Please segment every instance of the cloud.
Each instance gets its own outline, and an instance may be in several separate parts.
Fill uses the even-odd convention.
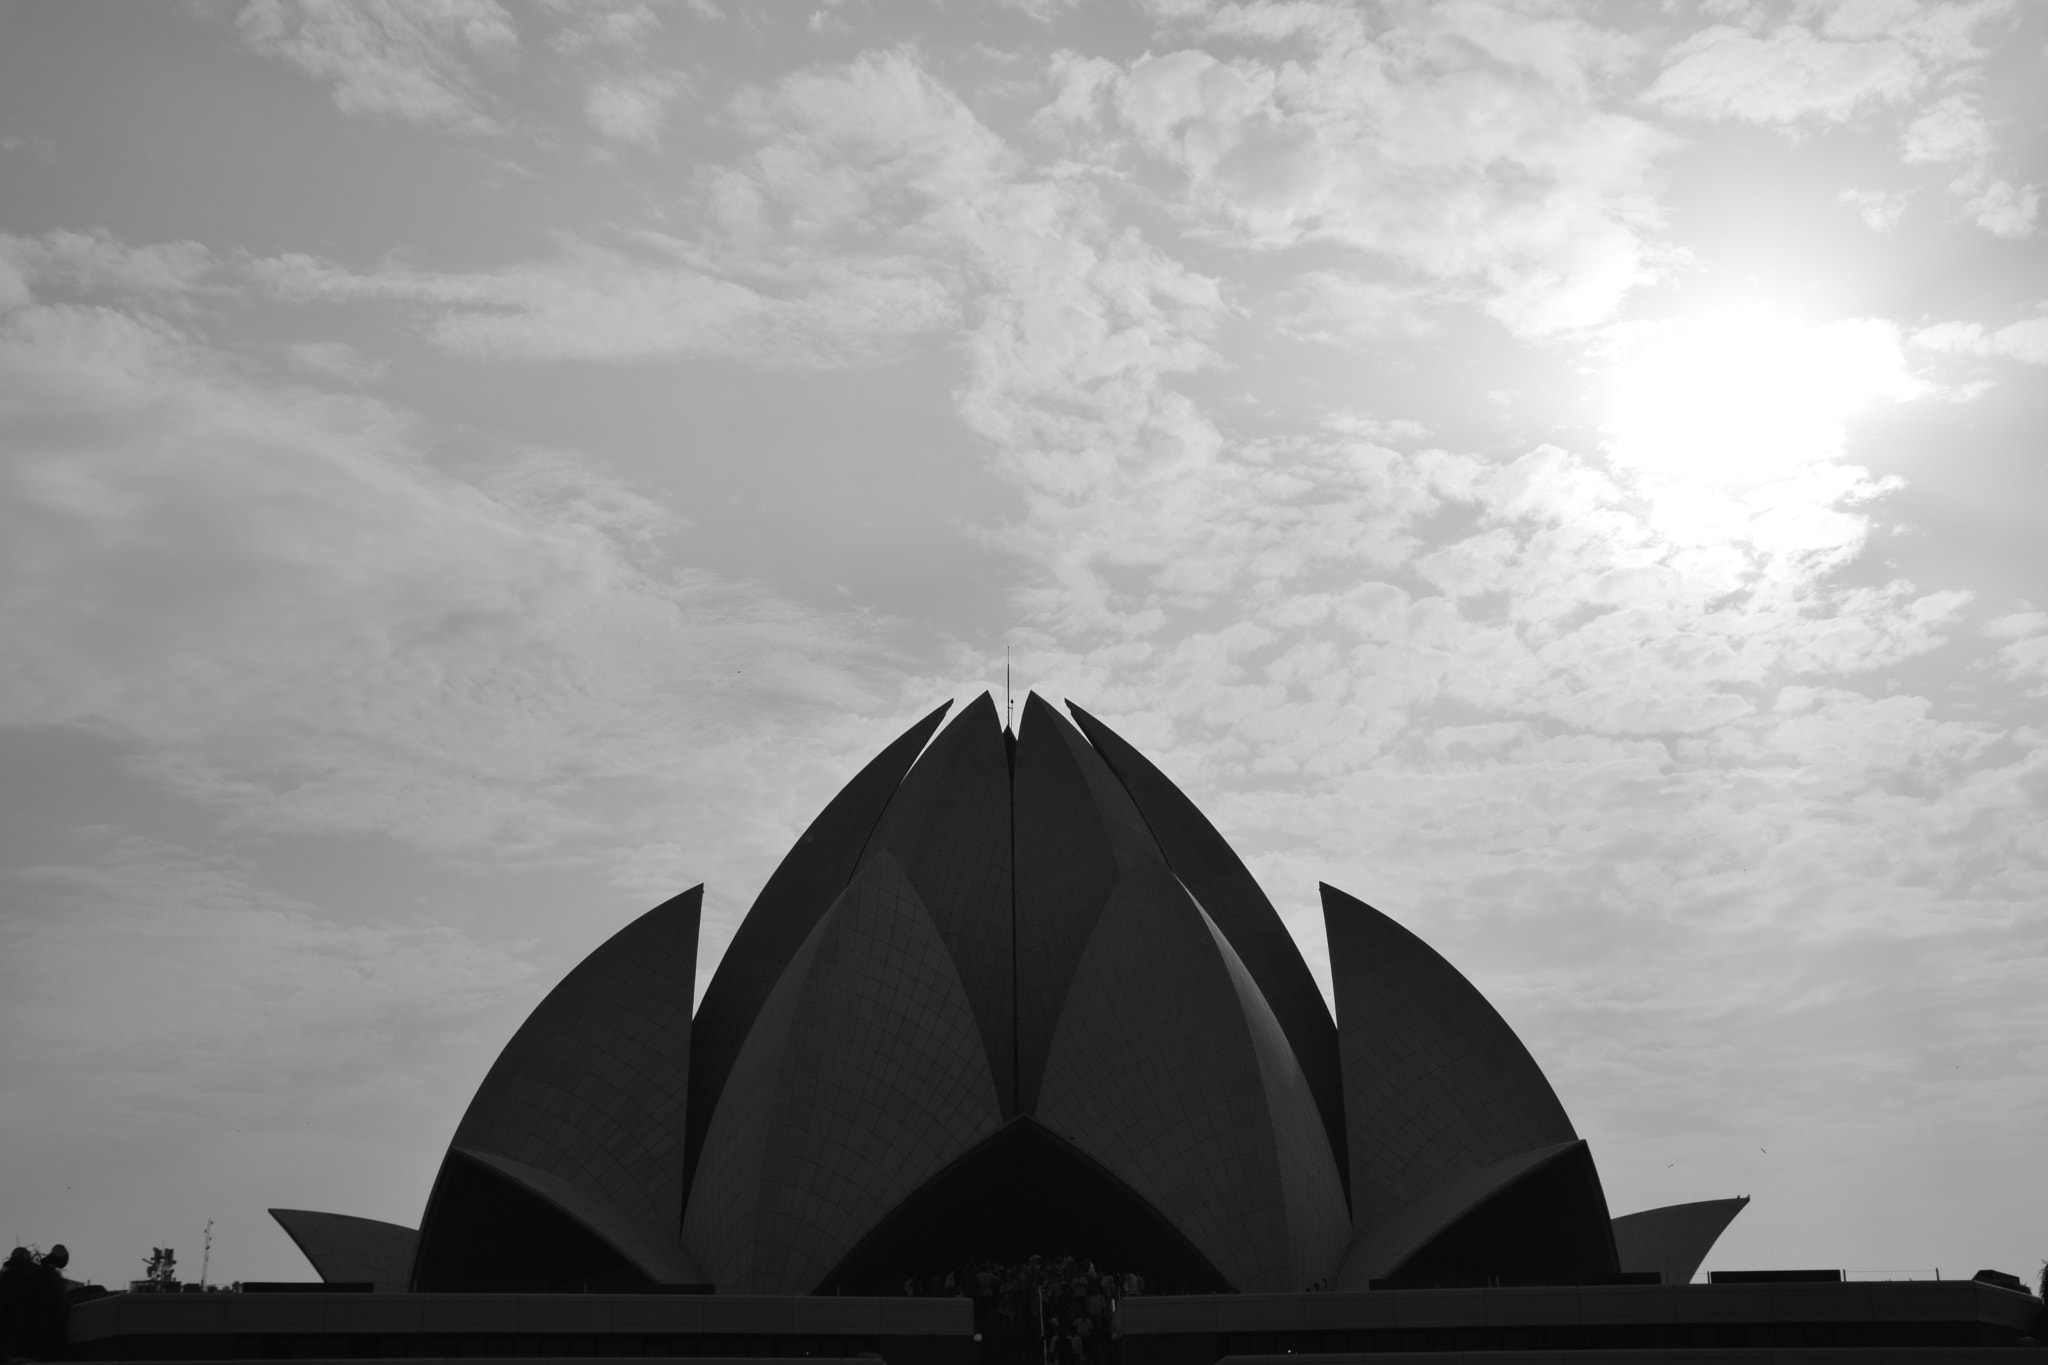
[[[486,134],[504,130],[482,83],[483,71],[513,61],[520,45],[511,15],[494,0],[430,0],[426,3],[398,3],[394,0],[249,0],[236,19],[237,34],[255,51],[280,60],[331,86],[335,105],[348,115],[392,118],[461,133]]]
[[[437,0],[420,6],[383,0],[248,0],[236,23],[245,44],[331,85],[336,104],[345,114],[394,119],[463,134],[499,134],[508,131],[504,102],[490,85],[521,61],[523,49],[514,14],[496,0]],[[584,90],[583,114],[590,127],[609,140],[656,150],[669,105],[690,86],[683,71],[658,66],[664,27],[656,8],[637,0],[597,0],[585,5],[546,0],[527,9],[524,19],[544,36],[536,51],[565,61]],[[716,16],[716,6],[692,5],[700,18]]]
[[[30,282],[47,291],[52,288],[99,296],[144,296],[160,307],[174,304],[178,298],[219,280],[221,273],[212,253],[200,243],[188,240],[135,247],[118,241],[102,229],[87,233],[58,228],[37,238],[0,234],[0,265],[18,285],[0,285],[0,309],[24,305],[32,299],[27,290]]]
[[[488,272],[463,274],[394,268],[365,273],[302,255],[266,259],[253,264],[252,276],[278,297],[303,304],[378,299],[416,306],[428,336],[450,352],[485,359],[520,361],[625,361],[678,356],[725,356],[769,364],[830,368],[873,362],[905,339],[944,328],[956,318],[956,304],[944,286],[903,260],[815,259],[754,282],[732,278],[681,241],[643,234],[636,252],[568,239],[560,255]]]
[[[1920,0],[1854,0],[1826,8],[1819,27],[1787,22],[1766,33],[1756,12],[1742,26],[1721,23],[1698,31],[1668,50],[1663,70],[1643,96],[1649,102],[1684,116],[1792,127],[1808,121],[1843,123],[1871,108],[1901,103],[1921,91],[1935,74],[1984,57],[1979,32],[2012,12],[2010,0],[1981,0],[1977,3],[1924,3]]]
[[[1670,49],[1666,66],[1644,95],[1646,102],[1682,116],[1763,124],[1793,133],[1812,124],[1847,123],[1874,109],[1908,104],[1941,78],[1967,81],[1986,52],[1980,33],[2014,12],[2004,0],[1970,4],[1922,4],[1912,0],[1862,0],[1829,8],[1819,29],[1788,22],[1766,34],[1753,19],[1748,27],[1723,24],[1701,30]],[[2033,234],[2039,205],[2039,190],[1994,175],[1995,140],[1970,91],[1950,91],[1918,110],[1901,132],[1901,155],[1908,164],[1961,164],[1963,169],[1948,187],[1972,222],[1998,236],[2019,239]],[[1902,201],[1874,191],[1851,191],[1841,197],[1857,205],[1873,231],[1888,231],[1896,223]]]
[[[1016,11],[1041,24],[1047,24],[1064,17],[1078,9],[1081,0],[995,0],[1000,7]]]
[[[1561,449],[1540,449],[1504,466],[1438,451],[1404,455],[1358,440],[1245,441],[1213,435],[1160,477],[1141,465],[1099,479],[1085,498],[1039,511],[1032,543],[1048,545],[1038,617],[1078,688],[1134,697],[1207,735],[1207,749],[1334,773],[1365,766],[1418,714],[1448,704],[1479,714],[1540,717],[1585,733],[1706,733],[1751,711],[1753,690],[1775,676],[1866,672],[1939,646],[1961,601],[1899,585],[1853,591],[1824,589],[1827,576],[1857,556],[1867,527],[1852,507],[1875,490],[1853,471],[1819,472],[1745,494],[1622,484]],[[1425,530],[1459,507],[1477,515],[1477,529],[1458,537],[1424,539]],[[1250,617],[1262,625],[1234,636],[1217,622]]]
[[[2009,181],[1975,173],[1967,173],[1951,184],[1951,189],[1961,198],[1964,211],[1981,227],[1999,237],[2014,240],[2029,238],[2036,233],[2040,206],[2040,189],[2032,185],[2016,185]]]
[[[2018,639],[2048,632],[2048,614],[2028,609],[2004,615],[1986,622],[1982,630],[1986,636],[1996,639]]]
[[[735,120],[757,143],[740,164],[714,181],[714,190],[732,194],[749,191],[760,199],[715,198],[720,225],[737,244],[765,245],[763,208],[779,210],[791,245],[867,244],[882,232],[924,240],[958,226],[958,200],[983,194],[1016,169],[1015,160],[1001,139],[906,49],[871,52],[845,63],[799,69],[768,85],[743,89],[731,102]]]
[[[646,849],[697,833],[694,871],[732,889],[792,836],[776,824],[800,796],[767,791],[761,806],[700,800],[711,789],[824,781],[836,754],[871,743],[925,691],[897,706],[901,661],[862,616],[811,612],[753,586],[668,561],[663,540],[672,522],[656,505],[567,452],[509,449],[436,429],[409,412],[364,397],[254,381],[197,335],[141,308],[31,302],[0,321],[0,428],[15,456],[0,475],[0,725],[76,725],[116,739],[153,778],[251,828],[326,833],[368,832],[451,855],[577,861],[617,875],[656,876]]]
[[[2048,695],[2048,613],[2029,610],[2009,613],[1986,623],[1982,632],[1989,638],[2006,642],[1998,648],[1997,667],[2010,677],[2030,686],[2035,696]]]
[[[91,1105],[102,1121],[147,1119],[153,1110],[205,1114],[227,1096],[244,1123],[255,1109],[337,1106],[348,1090],[374,1081],[378,1067],[401,1063],[404,1042],[424,1026],[475,1011],[526,983],[535,969],[511,952],[479,943],[455,928],[337,922],[313,906],[264,888],[252,864],[226,854],[203,854],[104,827],[74,829],[63,852],[0,871],[10,909],[0,970],[6,1033],[16,1046],[36,1055],[41,1079],[91,1076]]]
[[[1873,232],[1883,234],[1895,231],[1905,212],[1910,197],[1907,193],[1865,189],[1849,189],[1838,195],[1838,201],[1854,207],[1867,228]]]
[[[1353,413],[1327,431],[1252,438],[1227,429],[1189,381],[1230,362],[1219,341],[1230,311],[1219,285],[1119,225],[1091,178],[1023,175],[988,145],[918,79],[851,66],[817,69],[757,122],[769,139],[745,185],[763,211],[734,217],[733,238],[772,248],[871,229],[881,186],[903,184],[910,168],[957,186],[936,214],[898,196],[894,231],[950,244],[980,288],[957,408],[1026,503],[993,537],[1033,566],[1017,600],[1030,625],[1017,639],[1080,696],[1135,699],[1242,781],[1281,771],[1327,778],[1364,771],[1424,717],[1443,707],[1528,717],[1584,735],[1708,735],[1754,712],[1767,679],[1865,672],[1941,646],[1960,602],[1899,584],[1848,592],[1823,585],[1862,549],[1866,504],[1885,488],[1843,464],[1839,430],[1814,428],[1783,476],[1739,490],[1685,487],[1546,447],[1505,466],[1471,454],[1390,449],[1423,433],[1411,422]],[[1180,55],[1160,74],[1073,59],[1048,110],[1061,126],[1114,115],[1194,137],[1186,110],[1251,109],[1271,91],[1206,54]],[[830,174],[814,149],[823,130],[867,126],[953,130],[889,142],[921,151],[842,158]],[[857,122],[847,111],[881,88],[917,92],[914,117]],[[1898,360],[1896,334],[1846,323],[1841,346]],[[805,237],[747,233],[790,203],[809,206]],[[1309,280],[1334,292],[1351,281],[1331,274]],[[1446,522],[1477,522],[1469,533],[1445,535]]]
[[[558,254],[487,272],[435,272],[397,266],[366,272],[300,254],[252,262],[251,276],[281,299],[311,303],[378,298],[418,308],[434,341],[457,354],[504,360],[628,360],[670,356],[724,356],[768,364],[830,368],[887,361],[910,339],[957,327],[982,241],[1000,229],[979,216],[1005,177],[1008,155],[1000,139],[905,53],[883,51],[834,67],[800,70],[770,85],[740,91],[730,114],[753,148],[733,163],[707,168],[700,179],[698,213],[688,237],[644,231],[617,245],[564,236]]]
[[[2018,320],[1994,331],[1974,322],[1951,321],[1923,328],[1912,335],[1911,342],[1917,348],[1942,354],[2005,358],[2027,364],[2048,365],[2048,316]]]
[[[1788,24],[1766,36],[1724,24],[1699,31],[1673,49],[1669,62],[1643,98],[1682,116],[1792,125],[1808,117],[1842,123],[1868,106],[1897,103],[1920,89],[1926,71],[1915,54],[1902,43],[1888,40],[1830,41],[1801,26]]]
[[[1405,10],[1399,23],[1375,33],[1352,11],[1318,5],[1256,5],[1219,9],[1199,25],[1214,46],[1252,48],[1233,57],[1189,47],[1116,65],[1068,56],[1055,61],[1056,94],[1040,122],[1095,159],[1110,158],[1119,139],[1180,175],[1178,207],[1194,222],[1241,245],[1268,249],[1321,241],[1368,252],[1444,284],[1476,290],[1494,316],[1519,334],[1543,335],[1596,322],[1657,268],[1657,162],[1676,143],[1644,122],[1604,108],[1598,91],[1629,55],[1627,39],[1577,20],[1485,6]]]
[[[286,354],[294,365],[311,376],[358,385],[379,382],[388,372],[388,364],[372,358],[346,343],[336,342],[293,343],[286,347]]]
[[[548,46],[570,57],[605,51],[640,52],[660,36],[664,25],[653,7],[638,0],[545,0],[541,7],[559,23],[548,39]]]
[[[55,146],[47,139],[38,135],[24,135],[16,133],[0,134],[0,154],[26,152],[36,160],[46,165],[55,164],[59,159]]]
[[[1981,160],[1989,155],[1993,146],[1992,135],[1976,106],[1975,100],[1966,95],[1951,95],[1926,108],[1909,123],[1902,134],[1902,154],[1907,162],[1940,162]]]
[[[1905,128],[1901,140],[1903,158],[1909,163],[1960,163],[1962,170],[1949,187],[1973,222],[1998,236],[2017,240],[2033,234],[2039,207],[2039,190],[2034,186],[2016,185],[1992,174],[1996,138],[1971,94],[1949,95],[1925,109]]]
[[[585,83],[584,114],[589,124],[605,137],[651,149],[657,148],[669,105],[690,86],[682,70],[656,68],[664,32],[663,20],[653,7],[638,0],[605,0],[601,3],[576,3],[572,0],[548,0],[541,8],[556,23],[546,42],[551,50],[576,62],[583,70]]]
[[[592,126],[607,137],[652,149],[658,146],[660,133],[669,103],[687,87],[676,73],[645,73],[631,76],[604,79],[592,85],[586,94],[585,113]]]
[[[1278,326],[1284,335],[1341,344],[1392,337],[1414,337],[1442,332],[1439,291],[1426,285],[1371,280],[1339,271],[1310,271],[1297,278],[1286,291]]]

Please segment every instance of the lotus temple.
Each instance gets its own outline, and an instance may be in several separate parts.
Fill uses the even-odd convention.
[[[1027,697],[1014,733],[985,694],[952,717],[941,706],[880,752],[817,816],[760,891],[693,1013],[702,886],[648,911],[592,953],[533,1011],[477,1086],[414,1229],[337,1213],[273,1209],[320,1279],[204,1296],[120,1294],[79,1306],[73,1336],[83,1359],[876,1358],[920,1365],[1175,1365],[1286,1356],[1448,1360],[1976,1360],[2017,1350],[2041,1304],[2008,1276],[1936,1283],[1845,1282],[1832,1270],[1695,1273],[1744,1198],[1613,1214],[1594,1159],[1535,1059],[1470,981],[1397,920],[1335,887],[1321,887],[1335,1017],[1273,905],[1217,829],[1153,763],[1086,710]]]

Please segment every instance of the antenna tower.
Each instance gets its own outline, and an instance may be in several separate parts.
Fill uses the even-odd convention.
[[[210,1261],[211,1231],[214,1220],[209,1218],[205,1223],[204,1234],[201,1277],[199,1283],[203,1289],[207,1281],[208,1266]]]
[[[1011,670],[1011,647],[1006,646],[1006,665],[1005,674],[1006,696],[1006,728],[1014,729],[1014,703],[1012,697]]]

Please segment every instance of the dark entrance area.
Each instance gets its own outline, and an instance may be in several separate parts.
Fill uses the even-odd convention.
[[[901,1294],[907,1278],[936,1273],[974,1257],[1018,1265],[1034,1255],[1048,1258],[1067,1256],[1141,1274],[1150,1282],[1194,1292],[1229,1292],[1230,1286],[1199,1249],[1110,1170],[1034,1120],[1018,1117],[949,1165],[908,1197],[815,1287],[814,1293]]]

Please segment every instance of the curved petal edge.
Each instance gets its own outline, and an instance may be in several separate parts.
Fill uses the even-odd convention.
[[[455,1159],[460,1152],[499,1171],[537,1171],[547,1177],[547,1189],[573,1189],[575,1200],[551,1202],[604,1207],[635,1227],[663,1230],[672,1245],[681,1214],[681,1171],[691,1037],[690,1007],[703,888],[700,884],[642,915],[594,950],[553,989],[506,1044],[464,1114],[422,1220],[412,1279],[439,1282],[460,1262],[439,1240],[462,1246],[488,1245],[471,1222],[496,1218],[487,1199],[475,1195],[476,1174]],[[512,1271],[498,1266],[489,1275],[499,1278]]]
[[[1577,1135],[1544,1074],[1507,1022],[1460,972],[1413,933],[1358,899],[1325,884],[1321,892],[1335,988],[1346,1107],[1352,1223],[1363,1232],[1447,1182],[1520,1153],[1573,1141]]]
[[[1135,802],[1167,862],[1232,945],[1282,1027],[1311,1090],[1347,1190],[1350,1185],[1338,1035],[1327,1004],[1291,933],[1240,857],[1198,807],[1144,754],[1070,699],[1065,702],[1076,723]]]
[[[1165,1214],[1240,1291],[1296,1291],[1329,1275],[1346,1237],[1342,1188],[1315,1106],[1276,1021],[1226,940],[1162,862],[1130,869],[1112,892],[1073,979],[1046,1067],[1037,1118],[1103,1164]]]
[[[684,1190],[690,1188],[703,1142],[728,1074],[762,1005],[792,955],[855,872],[874,831],[902,781],[951,706],[950,700],[919,719],[859,771],[820,812],[768,879],[739,926],[706,989],[693,1028],[688,1107],[681,1178]]]

